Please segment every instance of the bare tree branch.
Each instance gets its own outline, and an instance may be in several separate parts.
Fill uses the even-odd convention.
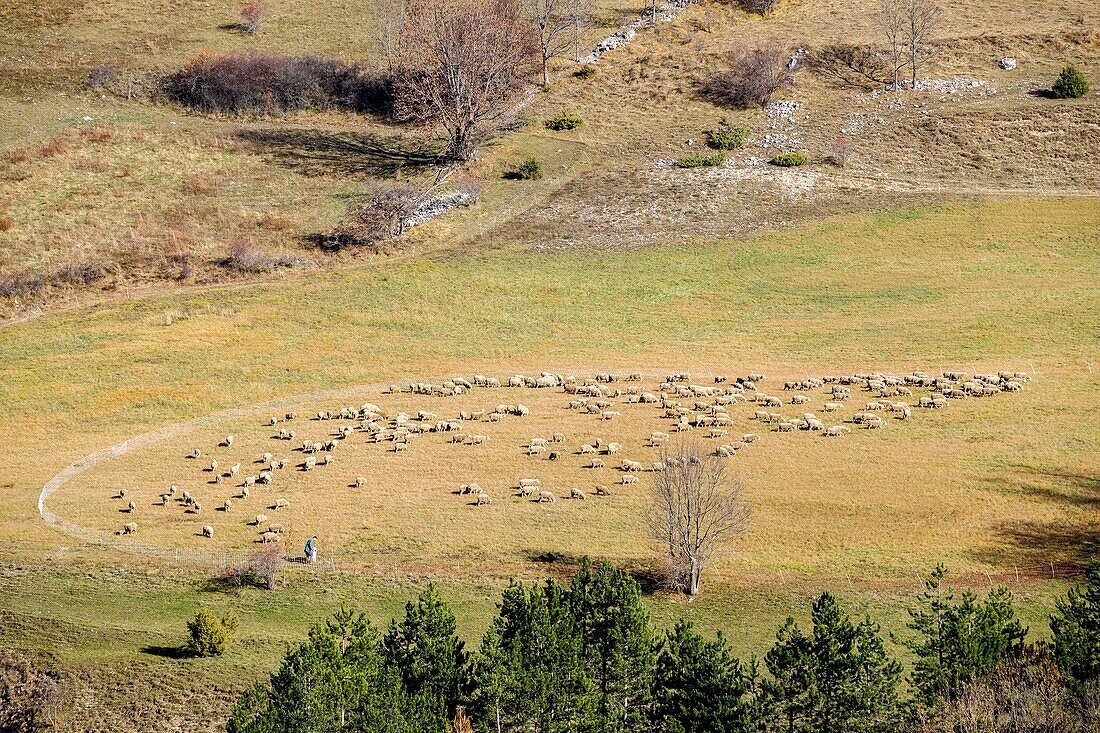
[[[696,595],[699,591],[702,572],[720,546],[743,535],[751,518],[751,509],[743,499],[741,482],[726,476],[724,463],[714,455],[704,453],[695,443],[682,443],[670,452],[667,448],[662,457],[663,469],[654,477],[651,507],[647,519],[652,538],[660,545],[668,560],[671,579],[690,595]]]

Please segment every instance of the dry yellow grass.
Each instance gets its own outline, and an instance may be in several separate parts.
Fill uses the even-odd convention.
[[[650,432],[671,429],[662,407],[613,400],[622,416],[609,420],[565,408],[569,397],[559,389],[476,389],[470,394],[448,399],[364,389],[351,401],[286,402],[300,417],[271,428],[264,413],[188,432],[103,464],[73,480],[49,500],[49,507],[72,522],[110,533],[131,520],[140,526],[136,541],[154,546],[250,551],[270,522],[284,524],[292,554],[309,534],[318,534],[327,553],[339,561],[446,569],[455,563],[488,574],[506,573],[547,552],[573,557],[590,554],[630,565],[647,565],[654,556],[643,523],[652,473],[650,465],[662,452],[646,445]],[[996,545],[1002,524],[1042,523],[1061,516],[1078,519],[1022,492],[983,502],[986,463],[998,455],[998,440],[984,440],[993,421],[1009,434],[1026,428],[1027,414],[1048,399],[1046,390],[1056,378],[1045,376],[1025,394],[952,402],[946,410],[916,410],[910,423],[884,415],[888,424],[875,432],[857,427],[850,418],[872,395],[859,389],[841,412],[822,413],[827,392],[816,390],[808,406],[785,405],[779,412],[791,417],[813,410],[829,424],[847,424],[854,432],[836,439],[809,432],[783,433],[750,417],[759,405],[734,404],[731,438],[709,439],[705,428],[675,437],[696,440],[708,450],[753,431],[764,438],[728,461],[729,471],[746,484],[746,495],[757,508],[752,530],[716,568],[730,578],[778,568],[827,576],[899,573],[947,559],[956,567],[1001,569],[1019,559]],[[361,432],[341,441],[337,429],[354,421],[309,419],[318,411],[358,404],[365,399],[392,414],[429,411],[448,421],[463,411],[492,411],[498,403],[528,405],[530,416],[466,422],[465,432],[489,435],[491,440],[479,446],[452,443],[448,432],[412,436],[408,450],[397,452],[390,442],[372,443]],[[245,475],[257,476],[262,453],[290,459],[271,486],[252,486],[248,498],[240,495]],[[332,463],[303,471],[302,440],[338,440]],[[532,437],[550,438],[555,431],[566,434],[557,460],[527,455],[524,447]],[[518,495],[519,478],[536,478],[559,499],[553,505]],[[617,456],[600,456],[606,467],[590,468],[592,457],[579,451],[598,438],[623,445]],[[474,506],[474,497],[457,494],[460,483],[478,482],[493,499],[491,506]],[[623,458],[643,462],[639,484],[621,485]],[[218,475],[240,461],[240,475],[215,484],[209,460],[218,460]],[[759,387],[777,395],[783,379],[804,375],[774,375]],[[1073,560],[1069,547],[1046,547],[1050,560]],[[199,513],[188,512],[180,499],[186,490],[203,506]],[[162,506],[159,497],[172,484],[181,490],[168,507]],[[569,499],[572,486],[587,492],[588,500]],[[295,430],[295,440],[275,439],[280,429]],[[596,496],[597,483],[611,488],[612,497]],[[276,498],[289,499],[290,508],[275,510]],[[214,526],[214,538],[201,537],[203,525]],[[219,445],[226,434],[234,435],[232,448]],[[257,528],[252,521],[258,512],[269,518]],[[641,386],[656,389],[652,374]],[[916,389],[911,404],[929,391]],[[361,475],[367,486],[353,487]],[[200,459],[187,457],[200,447]]]

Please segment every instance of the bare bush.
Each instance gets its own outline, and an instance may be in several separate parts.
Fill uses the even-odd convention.
[[[15,733],[29,733],[57,726],[65,696],[61,680],[57,674],[43,669],[25,656],[13,650],[0,650],[0,731]]]
[[[20,272],[7,275],[0,279],[0,297],[11,298],[32,298],[40,296],[44,292],[47,280],[45,276],[37,273],[29,272]]]
[[[786,65],[787,49],[773,38],[760,47],[755,48],[742,44],[734,45],[726,55],[728,69],[713,73],[704,88],[704,93],[717,103],[736,108],[745,108],[756,104],[765,105],[776,92],[791,81]]]
[[[840,42],[824,46],[811,52],[807,60],[810,68],[841,85],[859,88],[872,88],[883,87],[890,82],[894,71],[891,67],[890,60],[883,51],[865,45]]]
[[[550,84],[549,65],[552,59],[565,56],[567,51],[572,48],[575,60],[579,61],[580,57],[579,45],[584,31],[591,23],[593,10],[591,0],[521,0],[521,10],[524,21],[530,26],[540,54],[540,64],[543,86]]]
[[[356,111],[386,112],[389,108],[391,92],[389,81],[384,75],[336,60],[314,56],[288,56],[272,53],[254,53],[219,55],[204,53],[193,58],[179,70],[164,77],[159,86],[161,95],[168,100],[205,112],[260,113],[277,113],[307,109],[341,108]]]
[[[664,468],[656,473],[653,482],[651,507],[647,519],[651,535],[664,551],[673,583],[690,595],[698,595],[703,570],[720,546],[743,535],[751,518],[751,510],[742,497],[741,481],[727,478],[722,460],[704,451],[695,443],[681,443],[672,451],[664,450],[661,461]]]
[[[260,4],[254,1],[245,3],[240,11],[240,27],[242,31],[249,34],[253,34],[259,31],[263,19],[266,15],[266,9]]]
[[[839,167],[843,168],[847,166],[853,147],[851,142],[846,136],[838,136],[832,144],[829,159],[832,163]]]
[[[447,155],[456,160],[470,160],[480,145],[502,128],[514,114],[513,103],[535,61],[535,48],[529,28],[522,20],[516,0],[411,0],[405,14],[398,61],[394,76],[395,110],[400,119],[441,128],[447,141]]]
[[[98,260],[89,260],[84,262],[73,262],[62,266],[52,273],[49,280],[52,285],[75,287],[85,286],[104,279],[114,270],[113,266],[106,262]]]
[[[771,14],[779,4],[780,0],[738,0],[738,4],[745,12],[763,16]]]
[[[232,242],[229,247],[227,255],[220,263],[223,267],[241,273],[252,274],[268,272],[280,267],[291,267],[301,264],[302,259],[286,256],[273,256],[268,254],[248,240],[240,239]]]
[[[400,236],[404,232],[407,221],[422,200],[423,194],[416,188],[406,185],[391,186],[377,185],[367,193],[363,199],[349,205],[344,217],[334,230],[327,237],[324,243],[327,248],[338,249],[349,246],[365,246],[377,248],[380,244]]]
[[[271,591],[277,587],[278,575],[285,565],[286,560],[281,547],[277,543],[268,546],[253,555],[250,560],[250,566],[253,572],[263,580],[264,587]]]

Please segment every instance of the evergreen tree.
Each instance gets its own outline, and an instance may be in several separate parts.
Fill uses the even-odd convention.
[[[570,587],[570,612],[580,637],[581,651],[594,686],[596,715],[594,728],[601,733],[619,733],[644,730],[648,724],[649,693],[654,661],[654,640],[649,625],[649,616],[642,603],[640,588],[635,579],[606,561],[594,565],[586,556]]]
[[[1053,636],[1054,656],[1062,673],[1074,682],[1073,686],[1078,688],[1085,683],[1100,677],[1100,565],[1090,567],[1086,574],[1085,588],[1074,587],[1069,590],[1066,597],[1057,601],[1056,610],[1049,618]]]
[[[908,625],[917,635],[905,642],[917,657],[912,675],[912,682],[923,702],[930,703],[938,696],[954,697],[962,683],[987,676],[1006,655],[1020,651],[1027,631],[1015,617],[1011,593],[1004,587],[996,587],[981,601],[973,591],[965,590],[957,601],[953,590],[942,585],[947,570],[941,564],[930,575],[915,607],[909,609],[910,620]]]
[[[425,733],[448,730],[449,722],[425,697],[407,694],[400,675],[386,665],[378,647],[378,634],[363,615],[342,608],[333,618],[314,627],[305,643],[288,652],[279,670],[272,675],[267,686],[259,685],[246,691],[233,712],[227,727],[227,733],[323,733],[345,731],[362,731],[372,733]]]
[[[807,637],[791,619],[778,631],[776,644],[764,659],[772,677],[764,686],[771,720],[778,730],[832,733],[890,731],[896,728],[900,709],[897,688],[901,672],[900,665],[887,655],[877,625],[869,617],[855,625],[830,593],[824,593],[814,602],[811,613],[813,635]]]
[[[1071,64],[1064,67],[1052,87],[1053,97],[1060,99],[1074,99],[1083,97],[1088,94],[1089,85],[1083,73],[1075,66]]]
[[[453,716],[457,705],[463,702],[467,687],[467,671],[468,656],[464,649],[464,643],[456,637],[456,620],[454,614],[439,594],[435,585],[431,583],[415,602],[407,602],[405,618],[400,622],[392,621],[382,641],[382,649],[387,661],[402,677],[405,687],[410,694],[435,697],[448,715]]]
[[[759,706],[754,696],[757,679],[756,662],[746,666],[733,657],[724,638],[719,634],[715,640],[707,640],[694,631],[691,622],[681,619],[672,630],[666,632],[656,657],[653,687],[654,709],[653,720],[657,730],[666,733],[750,733],[757,730],[760,715]]]
[[[584,730],[593,718],[593,686],[586,672],[580,637],[570,609],[569,593],[549,579],[544,585],[527,588],[514,580],[503,593],[499,613],[484,637],[475,668],[476,694],[473,701],[474,717],[483,729],[497,732],[522,730],[537,733],[563,733]]]

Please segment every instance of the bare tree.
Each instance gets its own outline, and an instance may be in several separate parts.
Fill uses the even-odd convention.
[[[741,481],[727,478],[724,463],[716,456],[703,452],[695,443],[681,443],[672,451],[666,450],[662,457],[663,469],[654,476],[652,503],[648,523],[653,538],[659,543],[666,554],[673,580],[690,595],[698,594],[703,570],[720,546],[743,535],[751,518],[751,510],[742,497]]]
[[[936,30],[940,14],[940,8],[931,0],[881,0],[880,21],[884,35],[889,45],[894,89],[900,89],[900,71],[908,64],[910,72],[910,86],[915,88],[919,66],[930,53],[931,40]]]
[[[918,65],[930,54],[932,37],[936,31],[941,9],[931,0],[906,0],[904,6],[904,20],[903,33],[911,71],[911,88],[915,88],[917,79]]]
[[[470,160],[480,145],[505,125],[513,113],[513,103],[536,56],[529,29],[522,20],[516,0],[410,0],[406,10],[394,80],[395,112],[400,119],[439,126],[445,133],[448,143],[447,153],[453,160]]]
[[[884,35],[889,45],[890,65],[894,91],[899,89],[899,77],[900,71],[904,64],[903,50],[904,46],[903,34],[904,22],[904,14],[903,9],[908,0],[881,0],[880,11],[880,21]]]
[[[406,11],[406,0],[374,0],[373,14],[374,18],[374,24],[371,34],[371,39],[374,43],[378,53],[385,61],[386,67],[392,75],[396,64],[402,29],[405,23]]]
[[[770,39],[761,45],[754,47],[739,43],[732,46],[726,55],[727,69],[712,73],[704,86],[704,93],[716,103],[737,108],[746,108],[755,104],[766,105],[774,93],[792,81],[786,63],[788,56],[787,49],[777,39]]]
[[[590,12],[588,8],[588,0],[522,0],[522,10],[523,18],[530,26],[541,57],[540,65],[543,87],[549,84],[549,64],[552,59],[565,56],[570,48],[573,48],[575,59],[579,61],[581,36],[583,28],[590,22]]]
[[[595,0],[570,0],[570,12],[573,23],[574,62],[580,63],[581,59],[583,36],[583,31],[594,26],[595,22]]]

